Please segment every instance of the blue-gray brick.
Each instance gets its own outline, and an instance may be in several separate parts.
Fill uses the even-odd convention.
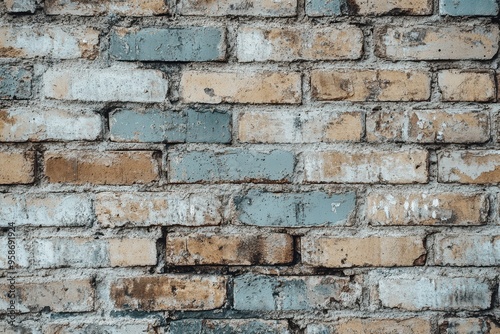
[[[31,70],[22,67],[16,66],[7,66],[9,65],[0,67],[0,99],[29,99],[31,96],[31,90],[32,74]]]
[[[7,12],[12,13],[34,13],[36,9],[36,1],[34,0],[5,0],[5,4],[7,9]]]
[[[310,16],[336,16],[343,15],[345,11],[345,0],[306,0],[306,14]]]
[[[301,193],[279,193],[265,192],[257,190],[251,190],[246,196],[235,198],[235,203],[239,214],[238,219],[245,224],[261,226],[278,226],[297,227],[346,224],[354,212],[356,200],[355,193],[334,194],[330,195],[320,191]]]
[[[498,0],[440,0],[440,14],[444,15],[457,16],[494,16],[498,14],[499,10]]]
[[[270,276],[246,274],[235,278],[234,283],[234,308],[238,310],[259,311],[294,310],[309,310],[350,308],[355,307],[361,296],[361,286],[355,282],[350,282],[349,278],[345,277],[329,276]]]
[[[213,27],[188,27],[184,28],[171,28],[161,29],[157,28],[133,29],[122,29],[113,31],[111,37],[110,54],[116,59],[120,60],[133,61],[137,60],[142,61],[211,61],[224,60],[226,55],[225,31],[221,28]]]
[[[168,178],[171,183],[221,182],[261,182],[278,181],[285,182],[290,180],[294,167],[294,155],[290,152],[279,150],[273,150],[269,152],[260,152],[251,150],[236,148],[238,149],[228,149],[220,152],[200,151],[181,152],[173,151],[169,152],[168,171]]]
[[[183,319],[185,320],[174,321],[170,323],[170,334],[244,334],[287,334],[289,333],[287,321],[283,320],[270,320],[248,319],[233,319],[229,320],[223,319]]]
[[[217,111],[199,111],[191,109],[181,112],[154,110],[148,110],[144,111],[121,109],[110,115],[110,130],[111,140],[115,141],[138,142],[194,142],[217,143],[227,143],[231,141],[230,125],[231,121],[231,114]]]

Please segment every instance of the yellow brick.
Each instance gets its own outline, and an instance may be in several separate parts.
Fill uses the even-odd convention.
[[[35,152],[28,151],[26,152],[0,152],[0,184],[28,184],[34,182],[35,162]]]
[[[431,333],[431,325],[429,320],[420,318],[413,318],[409,319],[400,320],[392,319],[350,319],[335,326],[335,334],[376,334],[387,333],[410,334],[427,334]]]
[[[438,72],[438,79],[443,101],[457,101],[486,102],[494,100],[496,93],[496,88],[494,76],[492,73],[471,72],[458,70],[447,70]]]
[[[149,239],[109,239],[109,253],[110,265],[114,267],[131,266],[143,266],[154,265],[157,263],[156,256],[156,241]]]

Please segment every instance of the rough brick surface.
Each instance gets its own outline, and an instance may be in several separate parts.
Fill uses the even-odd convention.
[[[84,27],[67,27],[67,28],[44,26],[40,27],[34,26],[24,26],[20,27],[11,26],[0,28],[0,57],[11,58],[22,58],[45,57],[60,59],[85,58],[93,59],[97,57],[98,53],[99,33],[96,29]]]
[[[34,13],[36,9],[36,1],[34,0],[5,0],[4,2],[7,9],[7,12],[12,13]]]
[[[385,307],[396,307],[408,310],[457,310],[457,309],[474,311],[486,309],[490,307],[492,295],[492,291],[490,286],[487,281],[477,278],[458,277],[454,278],[441,277],[433,278],[424,277],[406,278],[396,276],[383,278],[379,282],[379,294],[381,303]]]
[[[234,308],[238,310],[256,311],[293,310],[336,309],[349,307],[353,307],[359,300],[361,292],[359,284],[355,282],[349,282],[349,279],[332,276],[315,276],[293,277],[295,276],[284,277],[256,275],[242,275],[234,279]]]
[[[426,183],[428,178],[426,166],[427,166],[428,153],[424,150],[411,148],[401,150],[383,151],[368,150],[364,151],[350,151],[346,150],[340,151],[321,151],[307,152],[303,153],[302,158],[304,162],[305,182],[319,183],[323,182],[340,183],[393,183],[397,184],[416,183]]]
[[[224,305],[226,292],[226,280],[224,277],[210,276],[163,275],[161,276],[147,276],[131,278],[121,278],[112,282],[109,293],[112,301],[117,309],[138,309],[151,311],[160,310],[208,310],[218,308]]]
[[[110,53],[118,60],[127,60],[131,61],[135,60],[148,61],[209,61],[224,60],[226,52],[225,37],[225,32],[222,28],[202,27],[190,27],[186,28],[158,29],[152,28],[138,30],[136,29],[120,29],[113,32],[111,38]]]
[[[246,26],[238,29],[237,46],[237,57],[240,62],[265,61],[271,60],[276,61],[290,61],[302,59],[309,60],[328,60],[357,59],[361,57],[363,44],[363,33],[359,28],[352,26],[342,26],[318,29],[304,26],[285,28],[274,28],[274,29]]]
[[[488,215],[489,203],[488,198],[483,194],[478,193],[466,194],[455,193],[415,192],[385,190],[372,192],[367,195],[367,202],[366,215],[369,223],[375,225],[476,225],[485,223]]]
[[[25,152],[0,152],[0,184],[28,184],[34,182],[35,164],[35,152],[31,151]]]
[[[339,323],[331,324],[325,323],[311,324],[306,327],[306,334],[320,334],[327,333],[350,334],[367,334],[390,333],[413,334],[427,334],[431,332],[431,325],[429,320],[418,318],[412,318],[408,319],[351,319]]]
[[[46,308],[52,312],[86,312],[94,310],[94,301],[95,295],[93,286],[89,279],[65,279],[63,280],[38,280],[34,282],[30,282],[22,280],[17,280],[16,290],[18,290],[18,303],[17,310],[22,313],[35,312],[39,312]],[[5,313],[9,300],[6,293],[0,296],[0,304],[1,306],[0,313]],[[1,285],[2,291],[8,291],[8,285],[5,283]]]
[[[45,12],[49,15],[71,15],[86,16],[112,14],[127,16],[140,16],[159,15],[168,13],[168,7],[164,0],[147,0],[149,1],[131,0],[120,1],[118,0],[106,0],[94,2],[90,2],[83,0],[50,0],[45,3]]]
[[[483,184],[496,183],[500,182],[500,152],[496,151],[445,151],[439,152],[438,159],[438,177],[440,182],[455,182],[469,184]]]
[[[293,113],[289,111],[257,112],[248,111],[240,114],[238,120],[238,138],[241,142],[258,143],[304,143],[327,142],[361,141],[363,133],[363,114],[359,112],[323,112]]]
[[[306,0],[306,11],[307,15],[315,17],[320,16],[358,15],[391,15],[403,13],[407,15],[428,15],[432,13],[432,1],[426,0],[398,0],[388,1],[366,0],[354,0],[350,1],[342,0]]]
[[[186,71],[181,78],[180,86],[181,96],[184,102],[189,103],[194,102],[216,104],[224,102],[231,103],[248,103],[259,104],[264,103],[293,104],[300,103],[301,99],[301,77],[299,73],[267,72],[255,72],[233,73]]]
[[[460,235],[437,235],[435,243],[435,262],[439,265],[466,266],[492,266],[500,264],[500,236],[496,235],[472,235],[462,234]]]
[[[497,53],[499,45],[499,28],[495,25],[484,26],[479,24],[477,25],[472,25],[428,26],[415,26],[410,28],[389,26],[379,29],[376,33],[377,43],[376,52],[381,57],[388,58],[394,60],[440,60],[473,59],[483,60],[490,59]]]
[[[378,266],[402,266],[423,265],[425,262],[425,250],[424,243],[422,238],[413,236],[407,237],[375,237],[371,236],[367,237],[347,238],[309,235],[302,239],[301,247],[302,259],[304,263],[312,266],[329,267]]]
[[[427,100],[430,95],[430,79],[428,73],[420,71],[358,70],[330,71],[314,70],[311,75],[312,96],[319,100],[336,101],[340,100],[355,101],[420,101]]]
[[[183,15],[214,16],[239,15],[246,16],[269,17],[280,17],[295,16],[297,9],[297,0],[227,0],[215,1],[181,0],[179,3],[179,12]]]
[[[2,65],[0,68],[0,99],[28,99],[31,97],[32,85],[32,70],[28,68],[18,66],[14,66]]]
[[[78,152],[69,152],[65,154],[58,152],[49,152],[44,156],[45,162],[45,174],[49,182],[54,183],[64,183],[83,184],[87,183],[102,184],[116,184],[129,185],[137,183],[149,183],[158,179],[159,175],[159,170],[157,162],[154,157],[154,152],[148,151],[131,151],[121,152],[117,151],[107,152],[99,152],[82,151]]]
[[[166,96],[168,87],[168,83],[160,71],[136,69],[125,67],[115,67],[117,68],[95,69],[89,69],[73,68],[69,69],[59,68],[54,68],[47,71],[43,76],[43,80],[44,88],[43,93],[46,98],[60,100],[72,100],[106,102],[120,101],[139,102],[163,102]]]
[[[232,320],[214,319],[189,319],[174,321],[170,324],[170,334],[199,333],[211,334],[228,333],[251,333],[274,334],[289,334],[288,325],[287,321],[283,320],[236,319]]]
[[[439,0],[440,8],[440,15],[461,16],[494,16],[498,14],[499,8],[498,2],[495,0],[478,0],[474,1],[468,0]]]
[[[494,100],[496,91],[495,80],[492,73],[486,73],[468,72],[457,70],[447,70],[438,72],[438,79],[443,101],[469,101],[486,102]]]
[[[191,194],[179,193],[100,193],[96,195],[95,210],[98,222],[104,227],[135,226],[133,227],[159,225],[184,225],[189,226],[218,225],[222,222],[222,217],[221,213],[222,207],[221,199],[215,196],[208,197],[201,194]]]
[[[290,263],[293,259],[293,238],[286,234],[282,234],[275,233],[263,235],[257,235],[247,234],[243,235],[225,234],[220,233],[214,234],[180,234],[168,234],[166,242],[166,251],[167,263],[175,265],[202,265],[206,264],[229,265],[261,265],[284,264]]]

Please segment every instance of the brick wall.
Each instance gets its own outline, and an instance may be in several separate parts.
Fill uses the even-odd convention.
[[[5,0],[0,3],[0,164],[0,333],[27,333],[316,334],[402,333],[407,334],[500,334],[499,266],[500,262],[500,151],[498,90],[499,6],[496,0],[98,0]],[[15,277],[16,328],[8,324],[10,277]],[[15,226],[15,264],[7,260]]]

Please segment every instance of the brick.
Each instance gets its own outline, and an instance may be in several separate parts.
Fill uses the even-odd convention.
[[[35,240],[33,244],[34,254],[34,265],[38,268],[57,268],[76,267],[74,268],[145,266],[151,266],[156,264],[156,240],[152,239],[103,239],[83,238],[42,238]]]
[[[438,265],[465,266],[496,266],[500,264],[500,236],[496,235],[482,235],[461,233],[463,234],[457,235],[448,234],[446,235],[441,234],[436,236],[435,243],[435,263]]]
[[[7,324],[8,319],[7,321],[6,319],[5,324],[0,324],[0,332],[6,334],[20,334],[18,333],[27,334],[40,334],[41,332],[37,330],[38,324],[39,326],[38,322],[33,322],[25,320],[22,321],[23,324],[17,324],[13,325]]]
[[[0,109],[0,142],[51,141],[95,140],[101,138],[103,125],[99,114],[90,109],[70,108],[60,108],[41,105],[34,107],[12,107],[5,109]]]
[[[156,152],[150,151],[110,151],[104,152],[82,151],[68,151],[64,152],[49,152],[44,155],[45,168],[45,172],[48,182],[53,183],[63,183],[84,184],[88,183],[97,184],[114,184],[121,185],[144,184],[152,182],[159,178],[159,167],[154,156]]]
[[[407,190],[403,191],[385,190],[380,191],[372,191],[367,196],[366,203],[366,217],[370,225],[449,225],[453,226],[462,225],[476,225],[485,224],[487,220],[489,209],[489,202],[486,194],[478,193],[464,193],[413,191]]]
[[[306,0],[306,14],[313,17],[324,16],[357,15],[369,16],[388,15],[428,15],[432,14],[432,0],[401,0],[389,1],[367,0]]]
[[[245,103],[258,104],[262,103],[285,104],[296,104],[301,102],[301,77],[300,73],[271,72],[265,72],[245,71],[245,73],[185,71],[181,78],[180,87],[181,97],[184,102],[189,103],[208,103],[212,104],[225,103]]]
[[[461,111],[449,110],[445,111],[439,110],[414,110],[408,113],[408,141],[419,143],[483,143],[490,139],[489,113],[486,111]]]
[[[384,307],[413,311],[424,310],[441,310],[445,311],[458,310],[464,311],[465,310],[476,311],[490,308],[492,295],[492,291],[489,285],[485,280],[480,278],[458,277],[422,277],[408,278],[405,276],[382,277],[379,281],[379,297],[381,302]]]
[[[430,96],[430,78],[428,73],[423,71],[403,70],[313,70],[311,74],[312,97],[318,100],[323,100],[338,101],[342,100],[363,102],[361,101],[421,101],[428,100]]]
[[[486,334],[493,334],[497,333],[495,330],[495,325],[490,323],[484,318],[449,318],[445,319],[441,319],[439,322],[439,334],[467,334],[471,333]]]
[[[0,152],[0,184],[29,184],[34,182],[35,164],[35,151],[27,151],[25,152]]]
[[[64,227],[89,227],[92,223],[94,219],[92,200],[91,195],[79,194],[49,193],[34,194],[25,193],[27,194],[0,194],[0,227],[6,227],[10,221],[16,226],[30,226],[45,227],[49,226]]]
[[[225,30],[217,27],[188,27],[184,28],[175,28],[161,29],[157,28],[131,29],[121,28],[113,31],[110,41],[110,53],[116,60],[137,61],[213,61],[224,60],[226,56]]]
[[[289,334],[288,323],[286,320],[271,320],[249,319],[183,319],[185,320],[172,321],[170,324],[170,334],[200,333],[207,334],[235,333],[244,334]]]
[[[5,65],[0,66],[0,99],[30,99],[31,95],[32,75],[32,71],[31,69],[19,66]]]
[[[336,142],[352,141],[357,142],[361,141],[363,132],[363,114],[360,112],[294,112],[288,110],[284,111],[274,111],[270,112],[248,111],[240,113],[238,119],[238,139],[241,142],[258,143],[297,143]]]
[[[34,0],[5,0],[5,5],[8,13],[34,13],[36,9],[36,1]]]
[[[379,57],[386,58],[393,60],[449,60],[472,59],[485,60],[493,58],[498,51],[499,37],[499,29],[497,25],[488,25],[482,24],[474,25],[470,24],[452,25],[451,24],[444,26],[419,26],[405,27],[387,26],[376,30],[376,53]]]
[[[287,264],[293,262],[293,239],[290,235],[282,233],[271,233],[261,234],[245,233],[244,235],[223,233],[216,234],[210,233],[168,233],[166,239],[166,264],[177,265],[265,265]]]
[[[5,230],[4,234],[0,238],[0,269],[10,270],[11,271],[21,268],[25,268],[29,267],[30,255],[29,247],[29,243],[25,239],[21,239],[22,235],[20,231],[14,229]]]
[[[226,297],[226,278],[222,276],[196,275],[167,275],[157,276],[146,276],[131,278],[121,278],[112,282],[110,289],[110,296],[116,309],[150,311],[177,310],[208,310],[220,308],[224,305]]]
[[[487,184],[500,182],[500,152],[492,150],[465,151],[461,150],[451,151],[445,150],[438,153],[438,178],[439,182],[453,182],[469,184]]]
[[[112,14],[123,16],[146,16],[167,14],[169,10],[164,0],[150,0],[146,1],[136,0],[103,0],[90,2],[86,0],[47,0],[44,7],[46,15],[67,15],[88,16]]]
[[[16,310],[21,313],[40,312],[47,309],[51,312],[59,313],[62,312],[86,312],[94,310],[94,299],[95,291],[91,281],[88,279],[64,279],[43,281],[39,280],[32,282],[22,279],[16,278],[16,285],[15,285],[17,300]],[[6,313],[9,301],[7,293],[0,295],[0,313]],[[1,291],[9,291],[8,287],[8,283],[4,284],[0,284]]]
[[[110,228],[126,226],[131,227],[141,227],[158,225],[165,226],[171,226],[175,225],[188,226],[220,225],[222,221],[222,203],[220,197],[213,195],[189,193],[185,192],[153,193],[100,193],[96,195],[95,208],[97,220],[102,227]]]
[[[112,67],[99,69],[95,68],[91,69],[78,67],[65,69],[64,68],[54,67],[44,73],[42,79],[44,87],[43,94],[45,98],[60,100],[72,100],[102,102],[111,102],[115,101],[132,102],[144,102],[148,103],[157,102],[164,102],[168,88],[168,81],[163,78],[162,72],[155,70],[138,69],[129,67],[114,66]]]
[[[135,110],[120,109],[110,114],[110,132],[111,140],[115,141],[136,142],[196,142],[219,143],[229,143],[231,140],[231,114],[216,110],[197,110],[189,109],[184,112],[177,112],[163,111],[154,109],[145,111]]]
[[[348,278],[333,276],[269,276],[249,274],[237,276],[234,280],[234,309],[246,311],[276,311],[334,309],[353,308],[359,301],[361,294],[361,288],[359,284],[355,282],[350,282]]]
[[[264,28],[258,27],[244,26],[238,29],[237,44],[237,57],[239,62],[266,61],[280,61],[309,60],[329,60],[358,59],[362,56],[363,44],[363,35],[362,30],[354,26],[337,26],[325,28],[317,28],[308,26],[279,28]]]
[[[476,72],[457,70],[446,70],[438,72],[438,78],[439,86],[442,96],[442,101],[459,101],[482,102],[489,102],[494,100],[496,95],[496,90],[495,79],[492,73],[486,72]]]
[[[375,110],[367,113],[366,118],[366,138],[368,142],[403,142],[407,140],[408,114],[404,112],[392,110]]]
[[[140,333],[155,334],[156,331],[154,326],[150,323],[145,323],[123,324],[123,320],[119,323],[106,324],[96,323],[83,323],[76,321],[69,323],[59,324],[51,324],[44,326],[43,334],[90,334],[95,333],[118,334],[135,334]]]
[[[499,8],[497,0],[473,0],[475,1],[467,0],[440,0],[439,7],[441,15],[460,16],[495,16],[499,13]]]
[[[308,235],[301,238],[301,246],[302,262],[311,266],[335,268],[342,267],[375,266],[383,266],[387,267],[425,265],[426,251],[423,238],[418,236],[398,237],[379,237],[375,236],[363,237],[352,237],[346,238],[327,236]]]
[[[350,223],[354,215],[356,200],[356,195],[353,191],[342,194],[333,194],[317,191],[298,193],[275,193],[252,189],[246,195],[234,198],[239,221],[247,225],[262,226],[291,227],[303,227],[328,225],[346,225]]]
[[[303,153],[301,158],[304,163],[304,182],[353,183],[393,183],[397,184],[418,183],[426,183],[428,179],[427,162],[428,164],[428,151],[415,148],[404,148],[402,149],[384,150],[366,149],[350,150],[308,151]]]
[[[294,168],[294,155],[290,152],[279,150],[273,150],[265,152],[258,151],[239,148],[231,148],[220,152],[208,151],[190,151],[186,152],[178,151],[171,151],[168,155],[168,178],[171,183],[223,182],[269,182],[273,181],[284,182],[290,181]]]
[[[427,334],[431,333],[431,325],[429,319],[417,318],[411,318],[409,319],[350,319],[334,324],[323,323],[307,325],[305,334],[326,334],[330,333],[343,334],[373,334],[388,333],[411,334]]]
[[[246,16],[269,17],[288,17],[296,15],[297,5],[297,0],[222,0],[218,1],[196,0],[180,0],[178,6],[178,12],[182,15],[211,16]]]
[[[64,59],[85,58],[94,59],[98,56],[99,32],[93,28],[83,27],[62,27],[40,26],[5,26],[0,28],[0,57],[7,58],[23,58],[46,57],[57,59]]]

